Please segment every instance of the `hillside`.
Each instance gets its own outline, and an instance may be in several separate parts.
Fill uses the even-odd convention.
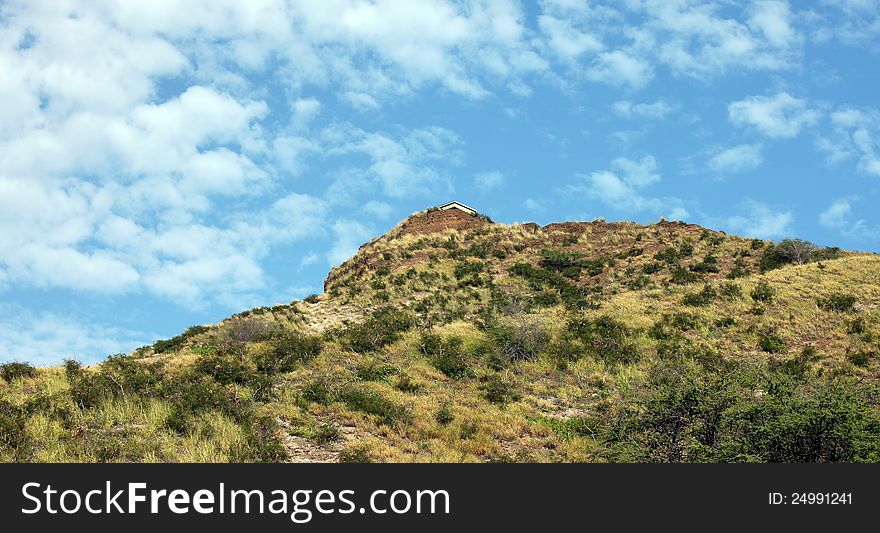
[[[5,365],[0,374],[0,459],[10,461],[728,461],[880,461],[880,256],[816,247],[802,241],[771,242],[732,236],[690,224],[662,221],[649,225],[605,221],[504,225],[458,209],[418,212],[329,272],[323,294],[285,305],[242,312],[216,325],[191,327],[179,336],[85,369],[71,360],[62,368],[31,369],[25,365]]]

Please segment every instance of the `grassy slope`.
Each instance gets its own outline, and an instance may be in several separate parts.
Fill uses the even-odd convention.
[[[796,360],[806,347],[813,347],[808,371],[811,376],[840,374],[869,385],[876,384],[880,370],[876,353],[880,298],[880,257],[865,254],[756,273],[762,244],[685,225],[596,224],[563,231],[535,231],[519,226],[487,226],[476,230],[419,235],[392,233],[360,253],[366,268],[340,277],[317,302],[254,310],[185,339],[161,355],[148,348],[133,355],[139,362],[161,362],[160,384],[141,385],[107,381],[105,396],[85,405],[72,399],[71,382],[88,383],[86,377],[103,375],[103,365],[68,375],[60,368],[39,369],[35,376],[0,381],[0,399],[8,429],[0,450],[1,460],[72,461],[203,461],[276,460],[481,461],[494,460],[573,461],[608,460],[606,441],[579,421],[608,418],[631,405],[631,392],[643,384],[661,357],[663,338],[655,324],[666,325],[678,313],[691,323],[674,334],[677,343],[732,361],[761,364]],[[254,363],[276,353],[284,331],[322,336],[320,355],[302,358],[292,369],[270,373],[271,393],[261,398],[252,376],[222,385],[218,404],[178,416],[183,401],[161,384],[192,371],[196,363],[221,353],[218,365],[238,360],[255,377]],[[571,285],[588,289],[582,302],[534,305],[534,295],[558,295],[558,290],[537,288],[508,272],[517,262],[537,265],[542,248],[580,252],[586,259],[609,258],[604,265],[568,278]],[[638,361],[616,364],[594,354],[560,359],[553,351],[572,316],[588,320],[609,316],[625,324]],[[416,322],[391,342],[375,350],[352,350],[350,330],[371,310],[392,304],[407,309]],[[549,338],[541,355],[531,361],[498,361],[499,343],[485,324],[489,321],[541,331]],[[450,378],[438,369],[437,354],[426,354],[421,334],[429,329],[442,339],[459,338],[466,372]],[[716,256],[717,273],[705,273],[694,283],[671,283],[673,268],[697,265],[709,254]],[[741,295],[717,296],[700,306],[683,305],[685,295],[701,291],[707,282],[714,288],[735,283]],[[853,311],[820,309],[820,300],[842,294],[858,297]],[[776,292],[770,301],[755,301],[749,294],[763,280]],[[768,334],[782,340],[785,346],[772,355],[758,346]],[[671,261],[655,259],[655,254],[684,245],[685,252]],[[457,274],[456,265],[482,264],[482,272]],[[725,282],[738,261],[742,276]],[[868,354],[854,365],[853,354]]]

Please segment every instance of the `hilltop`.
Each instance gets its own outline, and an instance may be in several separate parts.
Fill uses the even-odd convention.
[[[241,312],[216,325],[191,327],[178,336],[86,369],[71,361],[62,368],[34,369],[7,364],[0,382],[1,459],[23,461],[151,461],[877,461],[880,457],[880,357],[880,257],[790,240],[779,243],[738,237],[687,223],[584,222],[500,224],[464,206],[415,213],[330,272],[321,295],[283,305]]]

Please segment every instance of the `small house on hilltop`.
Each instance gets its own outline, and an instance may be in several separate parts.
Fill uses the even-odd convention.
[[[466,205],[456,201],[452,201],[445,204],[439,206],[435,209],[442,210],[457,209],[471,215],[477,215],[477,211],[474,209]]]

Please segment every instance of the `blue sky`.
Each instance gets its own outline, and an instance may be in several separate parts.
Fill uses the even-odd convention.
[[[880,0],[752,1],[635,0],[611,2],[561,0],[522,3],[508,0],[453,1],[257,0],[247,1],[8,0],[0,8],[0,360],[23,359],[46,365],[70,356],[89,363],[256,305],[272,305],[320,291],[327,270],[416,210],[457,198],[502,222],[608,219],[652,222],[666,216],[744,235],[776,239],[793,236],[852,249],[880,251],[880,97]]]

